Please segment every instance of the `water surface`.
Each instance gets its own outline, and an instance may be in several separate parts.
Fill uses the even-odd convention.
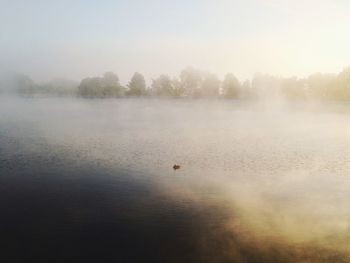
[[[157,262],[348,262],[349,238],[350,162],[350,116],[346,105],[325,105],[281,104],[273,106],[233,101],[157,100],[148,99],[90,100],[43,98],[0,98],[0,208],[2,212],[1,241],[4,252],[1,257],[15,263],[31,260],[39,262],[84,262],[88,261]],[[182,164],[182,169],[175,172],[171,169],[174,163]]]

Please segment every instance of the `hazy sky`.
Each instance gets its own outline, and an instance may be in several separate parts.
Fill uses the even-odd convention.
[[[240,79],[249,78],[255,72],[265,72],[283,76],[299,75],[304,76],[313,72],[337,72],[350,63],[350,15],[350,1],[342,0],[251,0],[141,0],[62,0],[58,1],[40,0],[0,0],[0,67],[29,74],[36,80],[44,80],[54,77],[65,77],[75,79],[93,75],[99,75],[106,71],[115,71],[124,83],[128,80],[134,71],[138,71],[150,78],[162,73],[176,74],[187,65],[222,75],[229,71],[235,73]]]

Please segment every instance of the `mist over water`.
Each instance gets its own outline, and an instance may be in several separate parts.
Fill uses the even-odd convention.
[[[350,117],[347,104],[326,104],[249,102],[230,100],[123,99],[99,100],[64,98],[27,98],[1,97],[0,102],[0,178],[1,184],[0,207],[4,215],[1,241],[7,246],[5,257],[12,257],[12,262],[22,262],[27,259],[56,262],[69,259],[82,260],[92,259],[106,261],[111,260],[163,262],[349,262],[349,233],[350,168]],[[177,162],[183,167],[175,172],[171,167]]]

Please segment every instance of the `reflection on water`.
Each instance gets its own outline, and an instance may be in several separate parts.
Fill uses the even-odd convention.
[[[287,105],[267,109],[264,105],[246,105],[231,101],[131,100],[16,99],[1,98],[0,105],[0,207],[2,212],[1,239],[5,252],[3,257],[10,257],[12,263],[31,259],[44,262],[82,261],[86,260],[107,261],[111,260],[165,262],[348,262],[350,212],[348,208],[350,159],[350,115],[321,106]],[[175,162],[181,164],[183,168],[175,172],[172,168]]]

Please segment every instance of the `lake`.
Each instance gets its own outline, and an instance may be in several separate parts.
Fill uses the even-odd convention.
[[[1,213],[0,236],[1,247],[0,260],[6,262],[224,262],[350,262],[350,225],[350,107],[345,103],[321,103],[281,102],[275,103],[222,100],[150,99],[121,99],[27,98],[0,97],[0,209]],[[181,169],[174,171],[173,164],[181,164]]]

